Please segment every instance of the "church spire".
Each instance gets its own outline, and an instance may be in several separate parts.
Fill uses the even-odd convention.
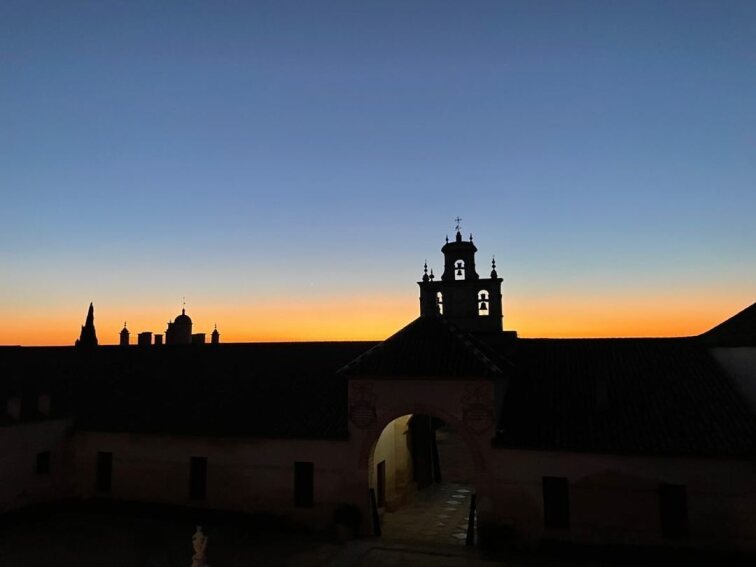
[[[94,312],[93,303],[90,303],[85,323],[82,327],[79,339],[75,343],[76,346],[87,347],[93,347],[98,345],[94,323]]]

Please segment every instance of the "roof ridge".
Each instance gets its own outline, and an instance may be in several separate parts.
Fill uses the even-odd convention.
[[[503,371],[487,356],[474,344],[472,335],[460,329],[449,320],[440,316],[439,315],[440,321],[444,324],[462,341],[464,345],[469,347],[473,354],[490,370],[498,374],[503,375]]]
[[[756,302],[753,303],[722,322],[697,336],[697,338],[709,341],[720,341],[730,343],[742,343],[747,344],[756,343]]]
[[[422,342],[421,351],[425,352],[429,349],[442,348],[444,354],[440,358],[436,355],[426,359],[424,364],[432,366],[442,364],[434,372],[453,372],[448,376],[475,376],[500,377],[504,374],[491,355],[485,351],[474,337],[459,328],[440,314],[420,316],[386,339],[360,355],[338,370],[337,373],[351,372],[359,375],[371,366],[380,367],[382,372],[387,372],[386,361],[390,360],[391,373],[398,376],[409,375],[417,376],[423,373],[421,363],[412,356],[407,356],[406,349],[419,347]],[[450,367],[442,368],[444,364],[449,364],[449,355],[457,362]],[[407,347],[416,343],[414,347]]]

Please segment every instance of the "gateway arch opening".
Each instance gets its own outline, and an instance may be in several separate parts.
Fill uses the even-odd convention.
[[[369,472],[370,487],[374,495],[375,517],[379,523],[381,535],[385,538],[465,545],[473,543],[475,530],[474,491],[475,472],[471,451],[458,431],[437,417],[425,414],[409,414],[394,419],[382,431],[371,453]]]

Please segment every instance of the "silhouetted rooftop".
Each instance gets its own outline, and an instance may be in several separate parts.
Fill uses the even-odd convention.
[[[507,334],[472,336],[439,316],[420,317],[382,343],[357,342],[264,343],[179,346],[114,346],[79,349],[71,347],[0,347],[0,404],[15,396],[22,396],[22,420],[42,419],[37,407],[39,394],[48,393],[52,398],[51,417],[75,416],[77,428],[94,431],[252,437],[341,439],[347,436],[347,382],[350,377],[377,379],[492,379],[504,393],[494,445],[498,447],[644,455],[753,456],[756,445],[756,424],[754,416],[699,337],[672,339],[519,339]],[[748,329],[754,313],[753,306],[715,329]],[[6,412],[0,415],[0,425],[13,422]]]
[[[728,456],[753,455],[756,447],[756,423],[744,401],[705,348],[692,339],[519,339],[508,354],[515,368],[514,376],[509,382],[500,416],[496,444],[501,447],[634,454]]]
[[[377,345],[341,370],[344,374],[355,377],[392,378],[424,378],[433,379],[475,377],[496,378],[502,376],[502,371],[493,359],[488,356],[487,348],[471,335],[460,330],[446,319],[441,316],[427,316],[418,318],[390,337]]]
[[[24,393],[24,404],[30,417],[38,395],[51,382],[57,384],[58,391],[52,402],[57,415],[75,415],[77,427],[86,430],[143,433],[163,433],[284,438],[341,438],[346,436],[346,379],[335,374],[337,369],[376,343],[372,342],[312,342],[308,343],[268,343],[131,347],[107,346],[86,351],[56,347],[0,347],[0,403],[10,395]]]
[[[756,302],[727,320],[699,336],[705,342],[714,346],[756,346]]]

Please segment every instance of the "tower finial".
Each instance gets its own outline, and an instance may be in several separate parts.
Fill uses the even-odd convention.
[[[491,274],[491,278],[493,279],[497,279],[498,277],[497,270],[496,272],[496,267],[495,256],[492,255],[492,261],[491,265],[492,267]]]
[[[428,270],[427,261],[426,259],[424,263],[422,281],[425,282],[429,281]]]
[[[128,346],[129,344],[129,336],[130,334],[127,328],[127,323],[128,322],[124,321],[124,325],[122,330],[120,332],[120,346]]]
[[[454,219],[456,223],[455,231],[456,229],[456,232],[461,232],[461,221],[462,221],[461,217],[458,216]]]
[[[185,313],[185,306],[186,304],[185,300],[185,296],[182,296],[182,315],[186,314]]]

